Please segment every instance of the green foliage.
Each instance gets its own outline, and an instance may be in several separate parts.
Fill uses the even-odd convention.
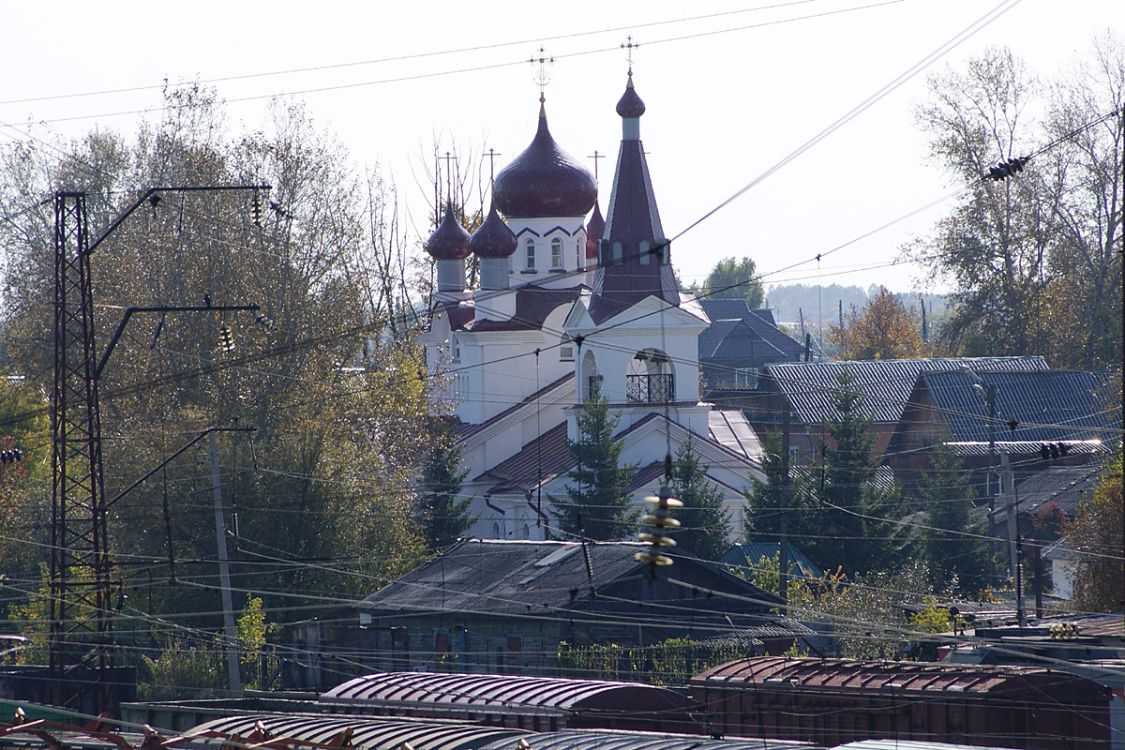
[[[727,550],[730,531],[729,513],[723,509],[723,493],[706,478],[706,468],[700,465],[699,458],[694,449],[694,442],[690,437],[676,452],[671,487],[673,496],[683,502],[683,508],[675,510],[674,516],[681,522],[681,529],[672,533],[677,545],[676,550],[689,555],[709,560],[716,560]]]
[[[940,604],[934,596],[925,596],[923,608],[909,616],[909,623],[912,630],[924,633],[939,633],[963,630],[969,624],[965,617],[958,613],[956,616],[951,615],[949,608]]]
[[[642,680],[650,684],[685,686],[692,676],[715,665],[755,655],[752,646],[735,643],[713,642],[701,642],[683,638],[671,638],[649,646],[625,647],[615,644],[594,644],[583,646],[560,642],[557,653],[560,669],[565,676],[593,679],[622,680]]]
[[[49,527],[43,522],[50,517],[51,488],[50,427],[47,405],[41,391],[26,381],[0,376],[0,450],[20,449],[23,453],[23,461],[0,464],[0,573],[14,580],[33,580],[37,575],[39,562],[46,562],[49,540]]]
[[[864,413],[862,395],[853,387],[854,377],[846,371],[839,377],[839,387],[832,397],[839,417],[825,426],[829,439],[824,446],[824,483],[817,493],[818,500],[825,506],[818,533],[828,538],[823,542],[808,547],[818,549],[815,558],[818,562],[843,564],[858,572],[893,569],[905,556],[906,539],[898,521],[901,511],[897,488],[879,484],[876,480],[877,465],[872,457],[874,438],[870,429],[871,421]],[[829,557],[829,544],[834,552]]]
[[[971,355],[1044,354],[1055,367],[1083,368],[1119,367],[1122,360],[1122,202],[1125,195],[1121,154],[1125,148],[1125,120],[1118,116],[1090,128],[1092,113],[1120,112],[1125,86],[1125,48],[1110,34],[1096,41],[1093,50],[1077,65],[1044,86],[1010,50],[997,47],[969,60],[962,70],[949,70],[930,79],[931,99],[917,110],[918,121],[930,139],[932,157],[960,184],[971,185],[951,213],[937,224],[932,235],[908,249],[956,289],[951,313],[941,333],[948,348]],[[1042,143],[1056,144],[1045,153],[1036,155],[1022,172],[1004,181],[980,180],[997,161],[1033,152]]]
[[[704,281],[700,292],[714,299],[744,299],[752,310],[761,308],[764,296],[761,281],[757,278],[755,262],[748,257],[741,258],[727,257],[718,261]]]
[[[897,570],[872,573],[849,578],[841,568],[808,585],[793,586],[790,590],[790,616],[805,622],[823,623],[830,626],[836,635],[840,657],[862,659],[892,659],[901,657],[912,633],[917,631],[911,619],[915,607],[925,608],[946,591],[933,589],[932,573],[923,562],[907,562]]]
[[[600,541],[625,539],[635,531],[638,512],[631,506],[631,495],[625,490],[636,468],[632,465],[622,467],[618,465],[623,442],[613,437],[619,420],[610,415],[608,405],[599,388],[595,387],[576,418],[580,437],[579,441],[568,441],[568,447],[578,464],[570,473],[566,498],[552,498],[553,513],[562,532]]]
[[[780,537],[781,508],[788,507],[788,532],[792,540],[800,539],[801,547],[815,559],[834,559],[835,545],[832,541],[819,539],[823,508],[816,495],[816,487],[804,467],[790,467],[788,503],[783,503],[784,474],[781,438],[778,432],[766,432],[761,436],[764,453],[761,466],[766,480],[753,479],[752,489],[746,493],[747,505],[745,520],[745,533],[748,540],[778,541]]]
[[[144,675],[138,683],[138,695],[143,700],[178,700],[211,698],[224,696],[227,685],[224,657],[221,642],[216,638],[193,644],[178,640],[169,640],[155,659],[146,656],[142,656],[142,668]]]
[[[422,524],[428,547],[432,550],[441,550],[455,542],[476,521],[469,511],[472,502],[472,498],[461,498],[460,493],[467,471],[462,465],[460,449],[456,442],[456,436],[449,422],[441,419],[433,419],[431,423],[431,433],[429,453],[423,468],[423,485],[426,491],[422,496]]]
[[[262,598],[248,595],[245,606],[236,622],[236,636],[238,644],[243,688],[266,690],[279,688],[281,660],[275,652],[268,648],[268,637],[277,633],[279,629],[276,624],[267,623]]]
[[[837,358],[845,360],[868,360],[914,358],[925,356],[925,347],[921,337],[920,321],[910,314],[897,296],[881,286],[877,296],[860,311],[852,307],[845,316],[843,327],[831,326],[829,337],[835,346]]]
[[[1125,580],[1122,576],[1122,560],[1125,556],[1125,522],[1122,498],[1122,455],[1119,448],[1117,456],[1106,468],[1091,496],[1080,503],[1076,518],[1064,528],[1064,536],[1077,558],[1077,572],[1074,586],[1073,605],[1078,611],[1107,612],[1121,612],[1125,595]]]
[[[920,558],[926,561],[937,580],[947,582],[966,593],[980,590],[987,581],[989,548],[986,540],[969,535],[985,536],[987,532],[983,517],[973,512],[973,493],[969,477],[959,460],[948,447],[940,444],[930,452],[931,468],[924,474],[911,502],[919,513],[926,527],[918,531]]]

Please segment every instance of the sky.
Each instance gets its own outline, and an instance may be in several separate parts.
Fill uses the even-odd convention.
[[[606,209],[621,126],[613,107],[624,89],[628,63],[621,45],[631,38],[635,86],[648,108],[640,124],[661,216],[681,278],[696,282],[723,256],[751,256],[767,283],[885,285],[895,291],[948,289],[914,264],[899,262],[904,244],[927,233],[952,205],[939,200],[958,187],[929,157],[913,112],[928,97],[926,77],[995,46],[1008,46],[1040,76],[1051,77],[1089,49],[1095,36],[1120,27],[1120,9],[1108,0],[722,0],[704,2],[568,0],[564,2],[300,2],[285,0],[167,4],[124,0],[102,3],[64,2],[5,4],[0,51],[0,144],[53,131],[67,138],[93,128],[132,132],[141,118],[159,121],[162,83],[201,81],[215,87],[235,128],[261,129],[268,100],[277,94],[302,101],[315,122],[345,145],[359,172],[376,167],[396,182],[418,236],[428,233],[432,199],[421,185],[435,143],[466,153],[495,149],[497,171],[529,145],[536,126],[539,92],[532,57],[552,56],[545,93],[551,131],[559,145],[593,170],[593,152],[610,155],[599,163],[600,203]],[[890,85],[889,91],[813,146],[810,140]],[[924,68],[918,64],[958,39],[962,40]]]

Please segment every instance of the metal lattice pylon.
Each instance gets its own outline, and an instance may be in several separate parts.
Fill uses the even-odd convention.
[[[70,702],[88,690],[95,693],[95,700],[101,707],[110,704],[108,670],[111,665],[109,629],[110,569],[106,530],[107,517],[103,481],[90,256],[85,193],[65,192],[55,195],[55,301],[54,312],[55,362],[51,404],[53,477],[50,574],[49,668],[54,701],[61,704]]]

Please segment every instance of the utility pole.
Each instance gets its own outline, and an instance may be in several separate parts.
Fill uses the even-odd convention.
[[[788,614],[788,608],[789,549],[788,542],[788,517],[790,486],[790,453],[791,431],[791,416],[788,406],[783,406],[782,457],[782,481],[781,490],[779,562],[779,595],[783,603],[780,612],[783,616]]]
[[[1001,459],[1002,485],[1006,501],[1007,529],[1007,539],[1009,547],[1010,565],[1010,575],[1016,586],[1016,602],[1018,623],[1021,628],[1026,625],[1026,616],[1022,593],[1022,579],[1020,561],[1020,555],[1022,544],[1018,531],[1018,492],[1015,485],[1014,474],[1010,466],[1008,453],[1001,453]]]
[[[217,553],[220,573],[224,624],[224,636],[229,686],[230,691],[239,697],[242,692],[239,659],[239,652],[235,627],[225,523],[218,458],[217,432],[209,432],[209,447],[211,467],[212,491],[214,506],[216,530]]]

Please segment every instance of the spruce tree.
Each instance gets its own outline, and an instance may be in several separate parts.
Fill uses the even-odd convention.
[[[929,527],[921,532],[920,556],[927,562],[935,577],[935,583],[950,584],[955,580],[960,589],[967,592],[978,592],[987,583],[988,557],[988,544],[984,539],[965,535],[961,532],[984,536],[986,532],[982,518],[974,518],[972,511],[973,494],[970,478],[959,460],[946,445],[939,445],[930,453],[931,469],[924,473],[917,490],[916,499]]]
[[[460,493],[467,471],[462,466],[460,449],[456,442],[456,437],[448,422],[441,419],[434,419],[431,426],[432,437],[428,456],[423,469],[423,483],[426,491],[422,499],[422,524],[428,547],[434,550],[440,550],[452,544],[477,520],[470,515],[471,498],[460,498]]]
[[[729,513],[722,508],[723,494],[706,478],[706,467],[701,466],[699,458],[694,449],[694,441],[690,437],[676,452],[671,485],[672,495],[684,504],[674,514],[681,523],[681,528],[673,534],[679,552],[695,557],[711,560],[716,560],[727,550],[730,533]]]
[[[806,467],[790,466],[788,501],[783,503],[784,466],[781,435],[775,431],[762,434],[763,455],[761,468],[766,480],[753,479],[753,488],[745,493],[747,504],[744,528],[747,541],[780,541],[782,507],[788,508],[788,534],[790,543],[799,547],[819,564],[834,561],[837,555],[836,541],[823,538],[823,510],[815,493]]]
[[[817,494],[824,507],[824,525],[821,532],[837,551],[836,560],[817,560],[830,568],[841,563],[847,571],[868,572],[889,569],[899,562],[903,544],[896,520],[899,512],[899,493],[894,486],[883,486],[876,482],[877,465],[872,456],[874,445],[870,419],[864,414],[862,394],[854,387],[854,377],[846,370],[838,380],[839,385],[833,397],[838,414],[838,419],[825,425],[830,441],[823,444],[824,458],[823,483]]]
[[[638,512],[633,507],[627,487],[636,467],[632,465],[621,467],[617,465],[624,442],[614,438],[619,419],[609,413],[608,403],[596,385],[577,416],[579,440],[566,442],[577,464],[569,474],[565,499],[552,498],[552,512],[561,531],[576,537],[598,540],[619,540],[631,536],[635,530]]]

